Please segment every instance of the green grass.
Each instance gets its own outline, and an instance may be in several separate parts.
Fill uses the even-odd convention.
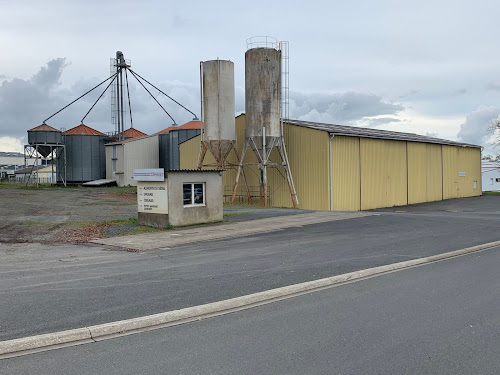
[[[22,226],[31,227],[44,227],[48,226],[49,227],[54,225],[54,223],[50,223],[42,221],[23,221],[25,222],[20,222],[24,225]]]

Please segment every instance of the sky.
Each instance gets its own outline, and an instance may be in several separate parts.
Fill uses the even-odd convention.
[[[110,0],[62,1],[0,0],[0,151],[22,151],[27,139],[27,130],[41,124],[47,118],[110,75],[110,59],[119,50],[131,61],[132,69],[200,116],[199,62],[216,59],[232,60],[235,65],[236,113],[244,113],[244,54],[247,48],[246,39],[255,36],[267,35],[290,43],[290,118],[415,133],[485,146],[484,154],[499,154],[488,125],[500,115],[500,49],[497,48],[499,1],[426,0],[414,1],[335,1],[203,1]],[[135,128],[150,134],[170,126],[172,121],[140,85],[129,76],[133,123]],[[50,119],[47,124],[59,129],[67,129],[77,126],[103,90],[99,89]],[[84,123],[103,132],[112,131],[110,94],[106,94],[85,119]],[[153,89],[153,93],[179,125],[192,120],[193,116]]]

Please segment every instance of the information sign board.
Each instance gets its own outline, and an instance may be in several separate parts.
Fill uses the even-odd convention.
[[[154,181],[139,181],[137,188],[138,212],[160,214],[168,214],[168,200],[167,181],[158,182]]]

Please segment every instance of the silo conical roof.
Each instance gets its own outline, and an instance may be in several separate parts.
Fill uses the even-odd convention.
[[[201,129],[201,121],[193,120],[179,126],[171,126],[160,131],[154,134],[168,134],[171,130],[182,129]]]
[[[124,131],[124,135],[125,139],[140,137],[147,136],[147,134],[134,128],[130,128]]]
[[[105,134],[94,129],[86,125],[82,124],[68,130],[63,133],[65,135],[91,135],[106,136]]]
[[[54,128],[46,124],[42,124],[40,125],[28,130],[28,132],[31,131],[47,131],[60,132],[60,130]]]

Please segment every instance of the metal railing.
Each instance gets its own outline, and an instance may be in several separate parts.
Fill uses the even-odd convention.
[[[267,36],[257,36],[249,38],[246,41],[247,45],[247,49],[258,48],[270,48],[279,49],[279,43],[277,39],[273,37]]]

